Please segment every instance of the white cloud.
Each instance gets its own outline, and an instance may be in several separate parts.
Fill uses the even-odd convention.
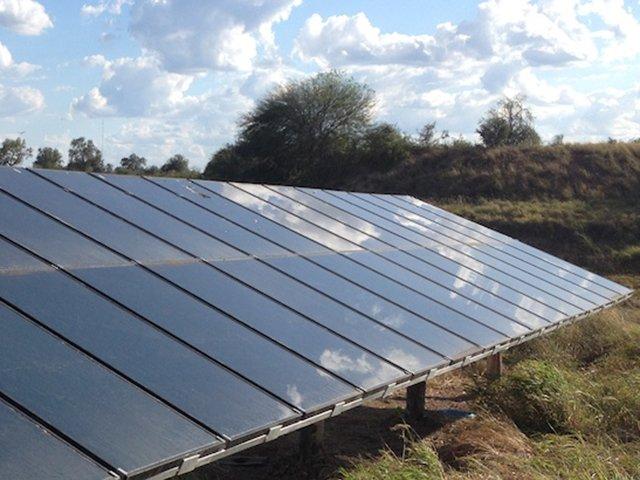
[[[479,5],[475,18],[458,24],[443,23],[432,32],[416,35],[380,31],[364,13],[323,17],[314,14],[307,20],[295,40],[294,55],[321,68],[343,68],[378,91],[380,118],[393,122],[410,131],[415,131],[427,121],[438,120],[439,127],[474,138],[477,122],[491,105],[503,94],[523,93],[527,95],[537,117],[537,124],[544,137],[563,132],[570,138],[579,138],[581,130],[587,135],[631,136],[634,128],[639,132],[637,88],[623,90],[619,99],[609,91],[580,91],[581,69],[603,68],[610,72],[610,62],[640,56],[640,33],[639,22],[621,0],[487,0]],[[566,81],[553,81],[551,72],[566,72]]]
[[[29,87],[24,86],[16,87],[9,87],[0,85],[0,118],[9,117],[31,113],[41,110],[44,106],[44,98],[42,94],[39,90]]]
[[[130,117],[163,116],[175,115],[197,104],[201,99],[185,94],[194,80],[194,76],[171,73],[161,70],[156,59],[149,57],[125,58],[109,61],[99,54],[86,58],[86,63],[90,66],[97,66],[103,68],[103,78],[99,87],[95,87],[87,94],[74,100],[71,109],[93,116],[115,116]]]
[[[52,27],[53,23],[42,5],[36,1],[32,0],[0,0],[0,25],[22,35],[38,35],[48,28]]]
[[[93,4],[84,4],[81,8],[81,13],[86,16],[99,16],[106,13],[116,15],[120,15],[124,6],[133,4],[133,0],[104,0]]]
[[[17,77],[23,77],[39,69],[38,66],[25,62],[16,63],[14,60],[12,55],[8,48],[0,42],[0,73],[7,74]]]
[[[588,28],[578,20],[578,9],[574,2],[548,1],[534,4],[526,0],[489,0],[480,4],[476,20],[455,25],[450,23],[440,24],[433,35],[408,35],[397,33],[383,33],[371,24],[364,12],[351,16],[332,16],[325,19],[316,14],[309,18],[297,37],[295,51],[302,59],[315,61],[321,66],[377,65],[444,66],[463,61],[500,59],[512,61],[518,59],[533,65],[560,65],[593,58],[597,50]]]
[[[132,8],[132,21],[130,29],[133,35],[147,51],[157,56],[164,68],[170,71],[182,73],[211,70],[231,70],[250,71],[260,49],[274,49],[273,24],[287,19],[292,9],[302,0],[240,0],[230,1],[168,0],[159,1],[138,0]]]

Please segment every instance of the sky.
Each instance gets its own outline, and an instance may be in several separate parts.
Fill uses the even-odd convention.
[[[66,153],[71,139],[82,136],[92,139],[112,164],[133,152],[147,158],[150,165],[160,165],[176,152],[186,155],[194,167],[203,168],[214,151],[235,139],[239,118],[267,92],[281,84],[329,69],[340,69],[377,91],[377,120],[390,122],[412,135],[423,125],[434,120],[439,128],[475,141],[478,120],[503,95],[525,94],[544,141],[562,133],[567,141],[599,141],[610,137],[625,139],[640,137],[640,0],[490,0],[484,1],[394,0],[0,0],[0,138],[23,136],[33,148],[52,146]]]

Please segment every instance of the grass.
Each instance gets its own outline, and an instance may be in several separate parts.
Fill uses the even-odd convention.
[[[592,144],[572,144],[557,146],[483,148],[478,146],[469,148],[441,147],[428,149],[417,153],[388,172],[359,175],[350,179],[336,179],[337,186],[384,192],[401,192],[425,198],[480,198],[521,200],[550,199],[568,200],[579,199],[638,199],[640,192],[640,143]]]

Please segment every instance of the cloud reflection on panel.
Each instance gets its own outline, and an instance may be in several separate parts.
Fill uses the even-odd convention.
[[[208,182],[205,187],[215,189],[220,194],[273,220],[283,225],[336,251],[349,251],[360,250],[357,246],[339,238],[332,234],[323,230],[301,218],[295,216],[265,201],[235,187],[227,184],[215,184]]]

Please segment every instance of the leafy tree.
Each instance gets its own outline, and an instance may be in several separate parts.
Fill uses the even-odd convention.
[[[362,138],[362,143],[359,163],[375,170],[387,170],[408,158],[411,148],[411,141],[396,126],[386,123],[382,123],[369,128]]]
[[[250,166],[249,170],[263,176],[253,180],[265,180],[306,179],[338,174],[336,168],[340,166],[359,138],[365,133],[371,122],[375,100],[373,90],[338,71],[329,71],[298,81],[293,81],[274,90],[259,102],[255,108],[241,119],[239,137],[233,149],[224,151],[224,162],[221,156],[215,156],[206,170],[208,174],[219,178],[223,173],[229,173],[229,153]],[[237,165],[234,171],[247,171],[244,166]]]
[[[147,161],[146,158],[138,156],[134,152],[127,157],[122,158],[120,161],[120,167],[116,170],[120,173],[134,172],[137,173],[144,171],[146,166]]]
[[[68,170],[75,170],[91,172],[103,172],[105,167],[101,152],[94,144],[92,140],[88,140],[83,137],[80,137],[72,140],[68,154],[69,161],[67,167]]]
[[[533,145],[539,145],[541,140],[533,125],[534,118],[529,108],[525,106],[525,97],[520,94],[512,98],[506,97],[499,101],[496,107],[489,110],[486,116],[480,120],[477,132],[481,137],[485,146],[489,148],[506,145],[516,146]]]
[[[562,134],[555,134],[550,143],[552,146],[556,146],[563,145],[564,141],[564,135]]]
[[[176,154],[166,161],[160,168],[160,172],[165,175],[176,176],[187,176],[191,173],[191,169],[189,167],[189,160],[181,154]]]
[[[6,138],[0,147],[0,165],[12,166],[19,165],[24,161],[32,156],[32,149],[27,147],[25,139],[20,138],[12,139]]]
[[[39,148],[37,154],[36,159],[32,165],[37,168],[50,169],[59,169],[63,168],[63,163],[62,156],[59,150],[49,147],[45,147],[43,148]]]

